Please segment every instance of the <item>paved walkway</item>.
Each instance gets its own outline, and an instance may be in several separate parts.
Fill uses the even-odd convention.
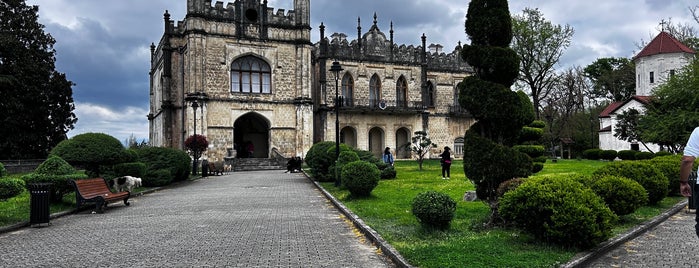
[[[5,267],[393,267],[389,261],[367,242],[307,178],[300,174],[288,174],[276,171],[237,172],[230,175],[205,178],[177,187],[169,188],[132,199],[130,207],[115,202],[102,214],[92,214],[88,211],[53,219],[50,226],[39,228],[23,228],[0,235],[0,266]]]
[[[694,218],[695,216],[694,212],[688,214],[684,208],[682,210],[674,214],[667,219],[656,226],[641,234],[637,237],[609,250],[603,255],[588,263],[585,267],[647,267],[651,268],[660,267],[699,267],[699,255],[695,252],[699,251],[699,239],[695,233],[694,226],[695,222]]]

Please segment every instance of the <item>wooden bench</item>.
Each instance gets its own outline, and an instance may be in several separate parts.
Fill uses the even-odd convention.
[[[110,203],[122,200],[126,206],[129,206],[128,198],[130,197],[130,193],[126,191],[116,193],[112,193],[108,187],[107,182],[102,178],[92,178],[94,179],[71,180],[71,182],[75,188],[76,196],[76,204],[78,208],[87,203],[94,203],[96,211],[103,214],[103,209]]]

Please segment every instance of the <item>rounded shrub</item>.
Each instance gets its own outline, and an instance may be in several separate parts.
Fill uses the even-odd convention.
[[[516,145],[512,147],[512,148],[518,151],[526,154],[532,158],[536,158],[544,155],[545,151],[545,150],[543,145]]]
[[[24,191],[24,183],[21,179],[13,178],[2,178],[0,181],[0,200],[5,200],[14,197],[18,195]]]
[[[371,192],[377,186],[380,179],[380,170],[373,164],[361,160],[345,164],[341,171],[342,185],[350,191],[351,195],[356,196],[369,196]]]
[[[192,161],[190,157],[185,151],[172,148],[158,147],[144,147],[136,150],[138,154],[138,162],[143,162],[146,166],[146,171],[144,177],[148,176],[149,172],[164,169],[169,169],[172,177],[171,181],[180,181],[188,179],[190,174]],[[146,185],[144,181],[144,186]]]
[[[34,173],[53,175],[66,175],[75,173],[77,171],[69,163],[65,161],[61,158],[55,155],[51,155],[35,169]]]
[[[146,187],[157,187],[169,185],[173,180],[173,176],[170,169],[165,168],[167,169],[148,170],[145,175],[142,179],[142,185]]]
[[[447,229],[454,216],[456,208],[456,202],[453,200],[446,194],[434,191],[429,191],[418,194],[412,201],[412,213],[422,225],[433,227],[440,229]]]
[[[544,155],[537,157],[532,159],[532,162],[545,163],[548,159],[548,157]]]
[[[67,162],[76,165],[84,166],[89,176],[94,177],[100,177],[100,165],[111,165],[122,162],[128,158],[128,154],[121,142],[117,139],[109,135],[101,133],[83,133],[62,141],[52,149],[50,155],[57,155]]]
[[[530,127],[526,126],[520,130],[520,133],[519,140],[523,142],[524,141],[532,141],[540,139],[543,135],[543,132],[544,134],[543,128]]]
[[[507,192],[500,201],[499,213],[504,220],[515,225],[532,234],[539,239],[550,243],[586,249],[594,246],[610,238],[613,225],[617,217],[592,190],[576,181],[564,176],[530,178],[514,190]]]
[[[515,178],[502,182],[497,189],[498,197],[502,197],[505,193],[515,189],[521,185],[523,183],[524,183],[525,179],[521,178]]]
[[[669,195],[675,196],[679,196],[681,195],[679,191],[680,183],[680,172],[679,165],[682,156],[678,155],[665,155],[667,156],[656,157],[647,160],[643,160],[645,163],[646,161],[651,165],[658,169],[668,179],[668,183]],[[696,170],[696,163],[693,168],[693,170]]]
[[[114,165],[112,168],[115,177],[126,176],[130,176],[142,178],[146,171],[146,164],[141,162],[131,162],[129,163],[123,163]]]
[[[330,149],[335,147],[335,143],[330,141],[322,141],[324,142],[319,142],[313,145],[306,154],[305,162],[310,168],[310,172],[314,179],[318,181],[325,182],[334,180],[334,174],[329,174],[330,166],[334,165],[335,156],[334,152],[332,153],[327,153]]]
[[[616,215],[620,216],[627,215],[634,212],[634,211],[648,202],[648,195],[646,191],[638,182],[624,177],[616,176],[604,176],[594,181],[590,186],[590,187],[596,194],[602,198],[607,205]]]
[[[396,171],[393,166],[388,166],[387,164],[387,167],[381,170],[381,173],[380,178],[383,180],[388,179],[392,179],[396,178],[397,174]]]
[[[594,171],[592,175],[596,178],[600,178],[609,175],[626,177],[639,183],[648,192],[648,203],[652,205],[656,204],[667,196],[669,183],[667,178],[656,168],[647,162],[635,161],[619,161],[617,162],[612,162]]]
[[[594,148],[592,149],[588,149],[584,151],[583,152],[583,158],[590,160],[599,160],[600,158],[601,149]]]
[[[618,157],[622,160],[635,160],[637,151],[633,150],[622,150],[618,152]]]
[[[538,128],[542,129],[546,127],[546,125],[545,121],[541,120],[534,120],[527,126],[534,128]]]
[[[532,173],[536,173],[544,169],[544,163],[536,162],[532,162]]]
[[[618,152],[614,150],[602,150],[599,155],[600,159],[611,161],[617,158]]]
[[[635,155],[635,159],[640,160],[652,159],[654,156],[654,154],[650,152],[637,152]]]
[[[25,181],[25,184],[40,183],[51,183],[51,195],[50,193],[51,202],[56,203],[62,202],[63,196],[66,194],[74,191],[74,187],[70,183],[71,180],[75,180],[86,179],[90,177],[86,174],[80,173],[76,173],[64,175],[56,175],[36,173],[24,174],[26,175],[21,176],[21,180]]]

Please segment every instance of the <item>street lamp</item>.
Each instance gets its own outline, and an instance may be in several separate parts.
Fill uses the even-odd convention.
[[[338,187],[341,185],[341,180],[340,175],[337,169],[337,161],[339,158],[340,151],[339,148],[339,139],[340,135],[339,130],[339,114],[340,100],[338,87],[339,73],[344,70],[338,61],[334,61],[329,71],[333,72],[335,80],[335,118],[336,116],[335,125],[335,130],[336,134],[335,141],[336,153],[335,178],[335,186]]]
[[[197,175],[197,165],[198,155],[196,131],[196,111],[199,106],[199,105],[196,99],[193,99],[191,105],[193,109],[193,139],[192,144],[193,152],[192,173],[192,175]]]

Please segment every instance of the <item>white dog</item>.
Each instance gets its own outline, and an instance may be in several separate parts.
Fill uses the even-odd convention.
[[[126,191],[131,192],[132,192],[133,188],[140,187],[142,186],[142,179],[137,177],[129,176],[121,176],[123,177],[118,177],[113,179],[112,182],[114,188],[116,192]]]

